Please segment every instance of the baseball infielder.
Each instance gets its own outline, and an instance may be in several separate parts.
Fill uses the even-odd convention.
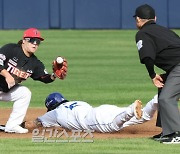
[[[86,102],[80,101],[69,101],[64,98],[60,93],[51,93],[46,99],[45,104],[48,110],[48,112],[43,115],[39,117],[33,122],[26,122],[26,127],[30,129],[40,126],[46,127],[59,126],[71,130],[93,130],[97,132],[107,133],[108,132],[113,132],[118,131],[125,127],[136,124],[140,124],[150,120],[153,116],[157,108],[157,95],[155,95],[153,99],[147,103],[145,107],[141,110],[141,101],[137,100],[128,107],[118,107],[114,105],[110,105],[106,104],[94,108]]]
[[[31,99],[31,91],[27,87],[20,85],[21,82],[27,80],[30,76],[34,80],[43,82],[44,83],[50,83],[54,81],[56,77],[63,79],[65,78],[67,69],[67,63],[64,59],[63,63],[58,65],[54,60],[53,63],[53,74],[49,74],[46,70],[44,64],[34,55],[38,48],[40,44],[44,39],[41,36],[40,31],[35,28],[30,28],[25,30],[23,35],[23,39],[18,42],[18,44],[11,43],[7,44],[0,48],[0,101],[9,101],[14,102],[12,112],[6,124],[5,132],[10,133],[14,132],[15,133],[26,133],[29,131],[21,127],[20,125],[23,121],[24,118]]]

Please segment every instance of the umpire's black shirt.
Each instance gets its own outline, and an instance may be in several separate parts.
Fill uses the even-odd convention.
[[[149,21],[137,32],[136,37],[136,41],[138,50],[141,63],[145,63],[142,61],[146,58],[150,58],[154,61],[154,65],[155,65],[160,68],[167,72],[169,72],[173,67],[179,63],[180,63],[180,38],[177,34],[170,30],[166,28],[156,24],[154,21]]]

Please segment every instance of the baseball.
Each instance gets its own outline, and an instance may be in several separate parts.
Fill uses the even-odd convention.
[[[59,64],[63,63],[63,58],[61,57],[57,57],[56,62]]]

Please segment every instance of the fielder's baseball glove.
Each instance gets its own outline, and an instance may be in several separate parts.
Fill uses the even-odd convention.
[[[60,58],[63,58],[63,62],[62,63],[58,63],[56,59],[53,61],[52,66],[53,71],[54,75],[60,79],[62,79],[62,80],[66,77],[67,73],[67,60],[66,59],[62,57]]]

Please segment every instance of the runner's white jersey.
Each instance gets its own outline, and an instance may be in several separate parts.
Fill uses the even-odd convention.
[[[126,108],[120,108],[116,106],[112,105],[107,105],[109,104],[99,106],[99,107],[94,108],[87,103],[82,101],[71,101],[60,105],[60,106],[53,110],[48,112],[42,116],[38,118],[40,120],[44,127],[59,126],[72,130],[73,129],[78,129],[82,130],[89,129],[94,130],[98,132],[109,132],[118,131],[120,128],[114,125],[113,121],[116,116],[122,113],[128,109]]]
[[[105,133],[108,132],[113,132],[118,131],[123,128],[132,125],[136,124],[140,124],[150,120],[153,116],[155,112],[157,109],[157,94],[152,100],[148,102],[146,106],[143,109],[143,115],[141,119],[139,120],[138,121],[134,115],[134,111],[133,102],[130,106],[126,107],[117,107],[119,106],[105,104],[98,107],[93,108],[92,106],[85,102],[81,101],[72,101],[61,104],[60,106],[53,110],[46,113],[42,116],[37,118],[41,121],[41,122],[44,127],[60,126],[71,130],[87,130],[87,129]]]
[[[42,123],[44,127],[58,126],[59,125],[63,127],[63,128],[74,129],[81,129],[79,130],[85,129],[89,129],[85,123],[85,118],[89,112],[93,109],[88,103],[81,101],[71,101],[61,104],[60,106],[53,110],[48,112],[42,116],[38,118]]]

